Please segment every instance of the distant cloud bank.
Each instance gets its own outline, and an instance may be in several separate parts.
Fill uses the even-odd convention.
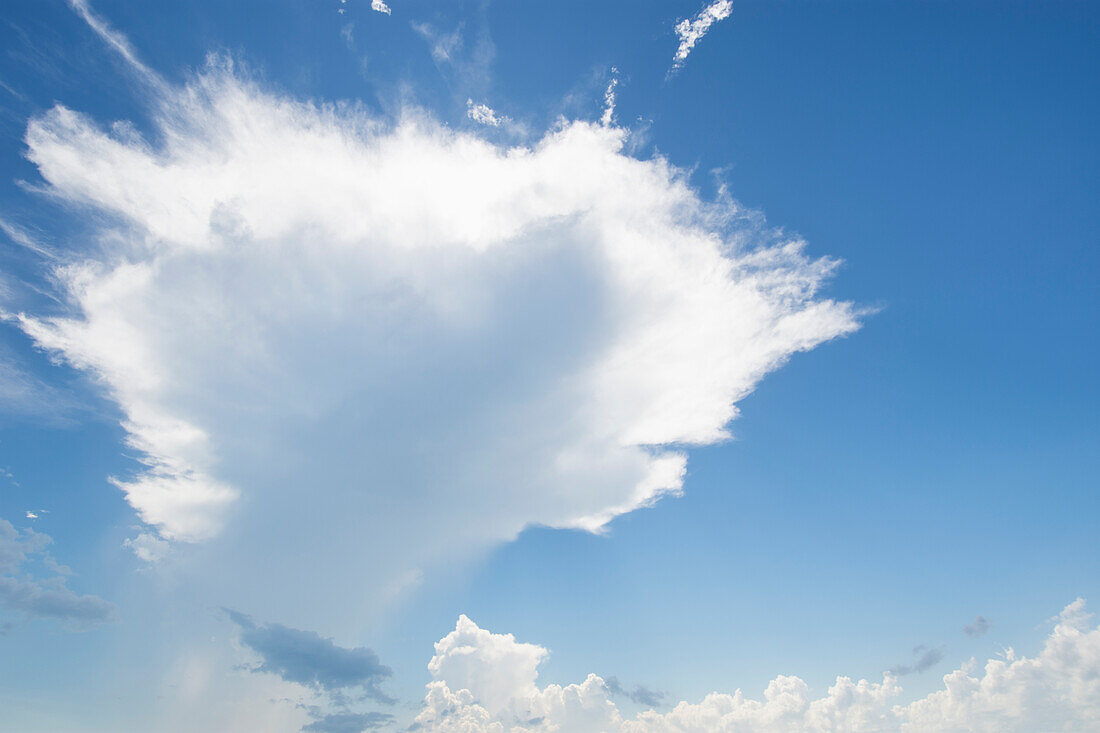
[[[887,672],[879,683],[839,676],[823,697],[811,698],[807,683],[795,676],[779,676],[769,683],[761,700],[746,697],[739,689],[732,694],[712,693],[698,703],[680,702],[667,712],[647,711],[630,720],[623,717],[611,697],[622,692],[616,679],[590,675],[580,684],[537,686],[537,668],[549,653],[544,648],[483,630],[463,615],[453,631],[439,642],[429,667],[433,678],[414,729],[437,732],[489,733],[551,731],[638,733],[793,733],[797,732],[866,733],[885,731],[989,731],[1025,733],[1038,730],[1088,731],[1100,726],[1100,630],[1093,626],[1080,598],[1063,610],[1037,657],[1019,657],[1010,649],[978,670],[974,660],[944,676],[944,689],[907,704],[894,704],[902,691],[895,674]]]

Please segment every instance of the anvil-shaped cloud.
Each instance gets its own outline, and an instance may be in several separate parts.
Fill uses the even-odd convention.
[[[600,531],[612,518],[681,491],[688,446],[723,441],[737,401],[791,355],[856,329],[854,308],[816,295],[837,263],[804,256],[802,242],[771,231],[725,196],[706,203],[678,170],[659,157],[642,161],[624,153],[625,130],[584,121],[565,122],[528,147],[503,148],[412,111],[389,123],[354,105],[315,105],[265,91],[223,62],[214,62],[182,88],[160,87],[146,135],[123,123],[108,129],[60,105],[31,122],[25,140],[52,197],[89,213],[85,239],[75,240],[59,276],[70,311],[20,315],[20,324],[39,346],[90,372],[121,408],[130,440],[146,469],[116,482],[142,519],[166,539],[201,543],[231,592],[250,587],[270,604],[290,592],[271,578],[295,578],[293,594],[319,606],[335,575],[364,594],[432,562],[503,541],[532,524]],[[217,601],[251,608],[231,593]]]

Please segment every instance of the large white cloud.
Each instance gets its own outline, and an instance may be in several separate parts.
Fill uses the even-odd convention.
[[[89,213],[89,239],[75,243],[59,271],[71,311],[20,315],[20,323],[38,344],[93,374],[122,409],[130,441],[147,469],[117,482],[142,519],[167,539],[214,542],[207,558],[230,594],[216,600],[250,610],[249,587],[268,613],[316,626],[316,619],[282,615],[274,599],[331,596],[336,576],[343,608],[350,593],[363,595],[426,562],[513,537],[531,523],[597,531],[613,518],[681,490],[688,446],[722,441],[738,400],[791,355],[857,328],[852,307],[816,295],[836,262],[805,257],[802,242],[765,231],[756,218],[727,200],[706,203],[664,159],[638,160],[623,153],[624,130],[582,121],[563,124],[530,147],[502,148],[411,111],[395,122],[380,121],[356,105],[317,106],[261,90],[224,64],[213,64],[183,88],[158,87],[150,134],[142,138],[127,124],[107,129],[60,105],[30,122],[28,152],[55,198]],[[293,592],[272,580],[294,577]]]
[[[796,676],[779,676],[769,683],[761,700],[748,698],[738,689],[734,694],[712,693],[698,703],[681,702],[668,712],[648,711],[626,721],[610,698],[611,691],[602,679],[592,674],[581,684],[536,686],[537,665],[547,654],[541,646],[516,642],[511,635],[492,634],[462,616],[454,630],[438,643],[429,670],[434,675],[416,724],[421,730],[472,733],[547,731],[645,733],[854,733],[882,731],[1088,731],[1100,726],[1100,629],[1092,627],[1080,599],[1065,608],[1039,654],[1033,658],[1019,657],[1009,648],[1002,659],[989,660],[976,675],[974,661],[944,676],[944,689],[908,704],[896,704],[903,689],[889,672],[879,684],[840,676],[823,697],[813,698],[806,683]]]

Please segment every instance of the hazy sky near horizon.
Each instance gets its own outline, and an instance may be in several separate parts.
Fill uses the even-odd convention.
[[[1100,723],[1100,634],[1088,611],[1100,591],[1097,389],[1098,10],[1087,2],[428,2],[424,0],[277,0],[261,3],[16,0],[0,12],[0,452],[0,731],[502,731],[1087,730]]]

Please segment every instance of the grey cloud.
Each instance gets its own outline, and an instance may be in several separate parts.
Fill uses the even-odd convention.
[[[988,619],[981,615],[978,615],[972,624],[965,625],[963,629],[964,633],[971,637],[977,638],[983,636],[992,627],[992,622]]]
[[[87,630],[116,619],[117,611],[115,605],[94,595],[81,595],[66,587],[66,576],[72,572],[57,563],[45,550],[52,540],[49,536],[27,529],[20,531],[7,521],[0,518],[0,610],[15,613],[24,619],[47,618],[59,621],[68,629],[76,631]],[[17,626],[13,621],[0,619],[0,634],[8,633]],[[40,578],[27,567],[35,564],[55,574]]]
[[[5,574],[15,573],[26,560],[28,556],[42,552],[51,541],[48,536],[29,530],[19,531],[11,524],[5,520],[0,519],[0,573]]]
[[[626,697],[641,705],[649,707],[654,707],[662,703],[665,696],[664,692],[652,690],[642,685],[635,685],[633,690],[628,691],[622,687],[616,676],[610,676],[605,679],[605,684],[608,690],[611,695]]]
[[[23,581],[8,577],[0,577],[0,606],[6,609],[22,612],[31,617],[55,618],[62,621],[75,630],[84,630],[113,620],[116,615],[115,605],[96,596],[78,594],[64,586],[60,578],[43,581]],[[48,583],[55,587],[44,587]]]
[[[252,671],[275,674],[287,681],[304,685],[328,694],[337,702],[344,700],[348,691],[360,687],[364,697],[391,704],[394,700],[382,692],[377,686],[392,674],[392,670],[381,663],[374,651],[365,647],[347,648],[336,645],[333,641],[314,632],[296,629],[277,624],[258,624],[251,617],[229,609],[224,609],[228,616],[240,629],[241,642],[259,655],[264,661]]]
[[[931,648],[921,645],[914,648],[913,654],[917,657],[913,663],[909,665],[900,665],[896,666],[889,671],[896,676],[902,676],[914,673],[920,673],[925,671],[941,661],[943,657],[943,647]]]

